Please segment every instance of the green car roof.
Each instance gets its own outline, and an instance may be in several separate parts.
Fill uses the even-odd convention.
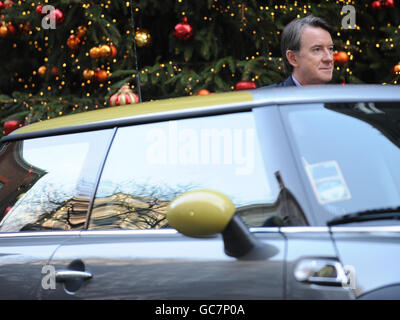
[[[247,91],[238,91],[240,92],[219,93],[207,95],[175,98],[140,103],[116,107],[112,107],[59,117],[53,119],[41,121],[25,126],[15,131],[11,135],[13,136],[44,131],[94,124],[99,124],[113,120],[126,119],[137,116],[183,110],[188,109],[223,105],[228,104],[249,102],[253,101],[253,97],[251,93]]]

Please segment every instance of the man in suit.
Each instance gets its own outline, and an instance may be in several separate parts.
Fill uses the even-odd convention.
[[[332,80],[334,44],[331,37],[332,29],[323,19],[311,15],[303,18],[294,20],[287,25],[282,32],[281,41],[281,48],[285,69],[291,74],[284,82],[264,87],[265,88],[313,85],[318,84],[325,84]]]

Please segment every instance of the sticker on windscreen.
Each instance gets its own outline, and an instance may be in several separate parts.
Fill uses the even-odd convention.
[[[324,204],[340,201],[347,200],[351,198],[351,194],[338,164],[335,160],[330,161],[322,162],[314,164],[306,164],[305,168],[313,188],[315,194],[319,203]]]

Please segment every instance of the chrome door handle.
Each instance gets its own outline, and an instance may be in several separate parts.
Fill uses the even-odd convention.
[[[300,261],[295,268],[294,273],[295,279],[301,282],[317,284],[323,285],[344,286],[348,284],[349,280],[347,275],[342,265],[339,261],[332,259],[311,258],[307,258]]]
[[[85,271],[63,270],[61,271],[57,271],[55,277],[57,282],[63,282],[73,280],[79,280],[77,279],[86,280],[92,278],[92,274],[86,271]]]

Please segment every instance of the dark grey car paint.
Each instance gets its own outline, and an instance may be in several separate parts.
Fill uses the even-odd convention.
[[[48,264],[51,257],[59,245],[71,238],[75,237],[80,233],[73,232],[45,232],[0,234],[0,299],[7,299],[13,300],[18,299],[39,299],[38,289],[41,285],[44,274],[42,273],[43,267]]]
[[[354,291],[357,297],[364,295],[369,292],[382,288],[395,285],[400,285],[400,274],[399,270],[400,252],[399,248],[400,240],[400,226],[384,226],[374,227],[332,227],[332,234],[339,253],[339,257],[343,264],[353,266],[355,271],[355,281],[356,287]],[[397,289],[397,296],[391,296],[390,298],[400,299],[400,291]]]
[[[303,259],[319,259],[338,260],[336,252],[328,228],[308,227],[299,228],[293,227],[285,227],[280,229],[287,240],[287,256],[286,261],[287,263],[286,270],[287,268],[286,299],[327,299],[331,300],[336,299],[350,299],[354,297],[352,291],[342,286],[335,287],[327,285],[304,283],[297,281],[294,275],[296,267]]]
[[[284,238],[275,228],[275,232],[257,233],[257,238],[276,248],[276,255],[266,260],[246,261],[228,257],[224,252],[221,236],[209,238],[192,238],[184,236],[171,229],[160,231],[83,231],[79,238],[74,239],[57,249],[50,263],[57,270],[66,270],[73,260],[80,260],[85,264],[85,269],[93,275],[92,279],[86,280],[76,292],[68,292],[63,284],[58,282],[55,290],[41,290],[41,298],[46,299],[211,299],[283,299],[284,259]]]

